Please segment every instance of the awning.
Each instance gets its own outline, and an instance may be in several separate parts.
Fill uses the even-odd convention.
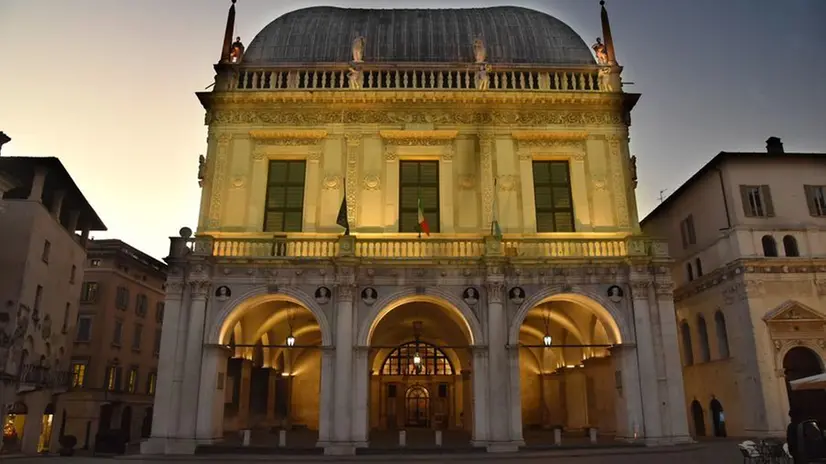
[[[792,390],[813,390],[826,389],[826,374],[820,374],[812,376],[803,378],[791,381],[790,383]]]

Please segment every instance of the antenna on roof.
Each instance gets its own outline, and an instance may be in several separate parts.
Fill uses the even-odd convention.
[[[664,193],[668,191],[670,189],[663,189],[659,191],[659,194],[658,199],[660,203],[662,203],[666,197],[665,198]]]

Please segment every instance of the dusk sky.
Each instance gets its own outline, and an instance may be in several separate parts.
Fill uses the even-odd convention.
[[[196,178],[199,154],[206,152],[204,112],[194,94],[213,82],[213,64],[219,59],[229,0],[0,0],[0,40],[6,51],[0,69],[0,129],[14,139],[3,148],[3,156],[59,156],[110,231],[95,238],[117,237],[157,258],[167,255],[169,238],[183,226],[195,228],[200,196]],[[763,151],[768,136],[781,136],[787,151],[826,151],[826,0],[607,0],[618,61],[625,66],[626,91],[643,94],[632,116],[631,149],[637,155],[640,182],[637,192],[641,218],[657,204],[660,190],[672,191],[718,151]],[[431,0],[365,1],[306,1],[238,0],[237,33],[246,45],[267,23],[290,10],[317,5],[352,7],[419,7],[423,8],[516,5],[548,12],[573,27],[589,45],[600,35],[598,0],[491,1]]]

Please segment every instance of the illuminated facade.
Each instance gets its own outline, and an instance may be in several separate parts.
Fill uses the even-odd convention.
[[[288,445],[303,433],[328,454],[347,454],[380,443],[398,431],[448,432],[467,445],[499,452],[553,439],[554,427],[572,436],[593,428],[600,438],[667,444],[688,440],[667,245],[640,235],[634,198],[637,168],[628,150],[629,113],[640,95],[623,93],[606,11],[602,9],[603,42],[590,49],[570,27],[546,14],[514,6],[459,10],[358,10],[308,7],[274,20],[246,47],[234,35],[235,6],[231,7],[214,89],[197,95],[207,111],[208,151],[198,170],[203,194],[197,231],[172,239],[164,325],[152,435],[143,445],[144,453],[188,453],[247,429],[286,429]]]

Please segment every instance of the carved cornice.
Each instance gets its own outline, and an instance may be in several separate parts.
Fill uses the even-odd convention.
[[[505,109],[491,111],[485,108],[448,110],[442,109],[401,111],[397,108],[356,110],[349,109],[329,110],[312,110],[301,108],[277,110],[268,107],[256,109],[213,109],[207,115],[207,124],[234,125],[265,124],[315,127],[328,124],[428,124],[451,125],[494,125],[535,126],[557,125],[568,126],[597,125],[623,125],[622,115],[612,109],[590,110],[541,110]]]
[[[314,145],[319,143],[327,137],[327,130],[253,130],[249,132],[250,137],[258,144],[269,145]]]
[[[458,130],[383,130],[378,133],[389,144],[413,146],[422,146],[445,145],[451,143],[458,135]]]
[[[519,142],[546,141],[573,142],[581,142],[588,138],[588,133],[585,131],[552,131],[530,130],[512,131],[512,137]]]
[[[777,279],[776,275],[801,274],[808,274],[812,276],[813,289],[818,295],[826,296],[826,280],[818,279],[815,273],[826,273],[826,260],[819,258],[810,259],[800,258],[743,258],[732,262],[724,267],[715,270],[675,290],[675,302],[687,299],[722,285],[737,282],[734,286],[729,286],[723,293],[731,295],[728,299],[735,298],[732,292],[737,293],[736,286],[752,285],[757,291],[763,280],[758,284],[754,279],[760,279],[764,275],[766,283]],[[748,284],[743,284],[743,280],[748,276]]]

